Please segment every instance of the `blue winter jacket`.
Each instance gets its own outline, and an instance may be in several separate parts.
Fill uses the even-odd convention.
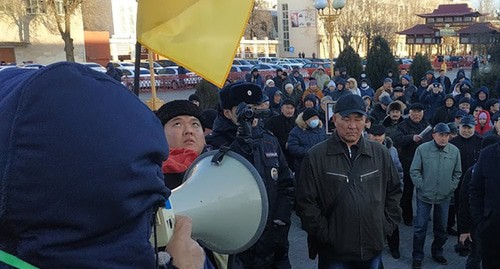
[[[0,71],[0,249],[40,268],[155,268],[154,250],[149,241],[154,213],[159,204],[163,204],[170,193],[163,183],[161,164],[168,154],[168,147],[160,121],[139,99],[118,82],[106,75],[76,63],[60,62],[38,70],[12,69]],[[9,268],[4,264],[0,264],[0,268]]]

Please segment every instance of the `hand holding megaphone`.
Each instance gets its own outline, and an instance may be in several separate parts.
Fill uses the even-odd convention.
[[[243,157],[231,151],[225,152],[222,158],[216,162],[211,159],[218,154],[217,150],[203,154],[196,159],[186,173],[183,184],[173,190],[164,207],[160,208],[156,216],[156,239],[152,236],[151,243],[161,247],[170,245],[174,239],[178,230],[179,215],[189,216],[192,220],[192,231],[187,238],[194,238],[204,247],[221,254],[231,254],[240,253],[254,244],[263,232],[268,216],[268,206],[267,193],[263,182],[255,168]]]
[[[174,231],[166,247],[166,251],[170,254],[173,259],[173,264],[178,268],[196,269],[203,268],[205,253],[198,243],[191,238],[192,224],[191,220],[188,216],[176,215],[175,220]]]

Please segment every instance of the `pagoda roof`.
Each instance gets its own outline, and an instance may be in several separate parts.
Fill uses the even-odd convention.
[[[454,16],[459,16],[472,15],[477,17],[482,16],[484,15],[480,13],[476,11],[475,11],[466,4],[442,4],[444,5],[439,5],[437,9],[434,9],[432,13],[420,14],[416,15],[423,18],[432,17]]]
[[[500,29],[496,27],[491,23],[490,22],[487,22],[483,23],[478,23],[461,29],[456,32],[459,34],[479,34],[492,33],[492,34],[496,33],[500,33]]]
[[[414,26],[405,30],[396,33],[403,35],[434,35],[438,30],[434,28],[424,24],[418,24]]]

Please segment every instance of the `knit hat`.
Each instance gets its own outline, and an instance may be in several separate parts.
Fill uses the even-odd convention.
[[[371,127],[368,131],[369,133],[373,135],[378,136],[385,134],[385,132],[386,128],[383,125],[379,124],[375,124],[371,126]]]
[[[394,110],[402,112],[402,106],[400,102],[395,102],[397,101],[393,102],[392,102],[388,105],[387,112],[388,113]]]
[[[235,106],[236,106],[242,102],[249,104],[258,104],[262,99],[263,94],[261,88],[257,85],[253,83],[247,82],[236,82],[231,84],[227,85],[219,91],[220,104],[223,109],[230,109]]]
[[[425,108],[423,104],[419,103],[414,103],[410,105],[409,110],[420,111],[425,110]]]
[[[304,110],[303,113],[302,117],[303,121],[306,121],[311,118],[315,116],[319,116],[318,112],[314,109],[312,108],[308,108]]]
[[[330,86],[336,87],[336,85],[334,81],[332,80],[330,80],[327,85],[327,87],[332,87]]]
[[[312,94],[309,94],[305,96],[303,102],[304,100],[304,104],[307,101],[312,101],[314,104],[315,107],[317,104],[318,99],[316,95]]]
[[[390,104],[392,101],[392,99],[387,95],[383,95],[385,96],[381,96],[379,99],[381,104],[386,105],[386,106]]]
[[[295,107],[296,107],[296,105],[293,100],[289,99],[285,99],[284,101],[283,99],[282,106],[285,105],[291,105]]]
[[[167,123],[172,119],[178,116],[186,115],[189,116],[193,116],[197,118],[203,123],[203,115],[202,111],[198,106],[187,100],[174,100],[163,105],[156,113],[157,116],[160,120],[163,126]]]
[[[459,104],[461,104],[466,103],[471,104],[471,102],[470,98],[466,97],[464,97],[459,100]]]
[[[394,88],[393,91],[394,92],[404,92],[403,88],[398,86]]]
[[[408,81],[409,83],[411,81],[411,77],[409,75],[405,75],[401,77],[403,78],[401,79],[404,79]]]

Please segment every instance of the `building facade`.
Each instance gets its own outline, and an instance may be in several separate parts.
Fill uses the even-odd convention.
[[[66,61],[66,55],[64,49],[64,43],[58,30],[54,15],[48,10],[43,1],[29,0],[24,0],[20,1],[12,1],[4,5],[0,9],[0,30],[2,34],[0,38],[0,61],[4,64],[14,64],[33,63],[48,64],[59,61]],[[71,30],[71,35],[74,41],[74,55],[76,61],[83,61],[85,58],[83,26],[81,9],[78,9],[72,17]],[[58,13],[63,15],[62,0],[56,1]]]
[[[358,0],[356,1],[346,1],[346,6],[340,11],[340,15],[336,23],[332,45],[334,57],[337,57],[347,41],[362,57],[366,56],[370,38],[366,34],[371,31],[372,35],[380,34],[388,39],[393,51],[396,56],[404,57],[412,55],[407,46],[405,37],[395,34],[417,23],[423,23],[423,19],[413,15],[430,12],[441,3],[470,3],[470,0],[423,0],[417,1],[395,0]],[[298,53],[304,52],[307,58],[312,58],[313,54],[318,58],[329,58],[330,45],[324,24],[314,6],[314,0],[277,0],[277,13],[279,49],[278,53],[280,57],[298,57]]]

